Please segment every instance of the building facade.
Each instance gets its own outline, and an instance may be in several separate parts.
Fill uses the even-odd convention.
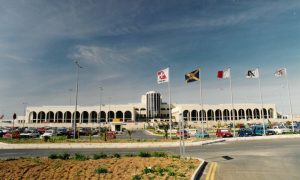
[[[45,106],[27,107],[26,111],[25,120],[25,124],[40,124],[44,123],[63,124],[72,124],[75,119],[77,124],[78,123],[85,125],[93,124],[106,123],[112,122],[114,118],[118,118],[124,123],[137,123],[163,121],[169,121],[169,105],[162,101],[160,93],[154,91],[150,91],[143,95],[140,103],[134,103],[122,105],[111,105],[91,106],[78,106],[75,114],[75,106]],[[265,104],[262,109],[260,104],[234,104],[233,110],[231,104],[207,105],[203,105],[203,110],[201,104],[171,104],[172,114],[172,122],[179,122],[181,113],[184,120],[189,123],[201,121],[206,122],[216,122],[220,121],[225,122],[234,120],[238,121],[249,122],[264,119],[274,120],[277,119],[277,113],[275,104]]]

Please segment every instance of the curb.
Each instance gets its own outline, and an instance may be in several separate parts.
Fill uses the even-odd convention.
[[[199,158],[194,158],[197,159],[202,162],[200,164],[198,167],[194,172],[191,178],[189,179],[194,180],[199,180],[201,177],[206,166],[207,162],[203,159]]]

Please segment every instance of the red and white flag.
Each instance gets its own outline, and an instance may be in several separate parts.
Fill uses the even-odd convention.
[[[159,84],[167,82],[169,82],[169,68],[168,68],[161,70],[157,72],[157,83]]]
[[[217,72],[217,77],[222,79],[229,78],[230,78],[231,74],[230,69],[229,67],[228,69],[220,71]]]

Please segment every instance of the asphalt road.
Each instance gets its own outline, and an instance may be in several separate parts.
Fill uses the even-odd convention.
[[[149,134],[144,130],[134,130],[131,137],[133,139],[159,139],[163,138],[162,136],[158,136]],[[117,134],[117,138],[120,139],[129,139],[130,137],[126,131],[121,134]]]
[[[300,139],[282,139],[278,140],[264,140],[254,141],[232,142],[227,142],[203,146],[193,147],[187,147],[186,152],[188,156],[200,157],[209,162],[205,171],[202,177],[204,179],[207,173],[208,168],[212,162],[216,162],[217,164],[215,179],[225,180],[230,179],[234,180],[239,179],[247,180],[262,179],[282,180],[283,179],[300,179],[300,173],[299,169],[300,165]],[[35,150],[0,150],[0,158],[11,158],[23,156],[47,156],[51,153],[57,153],[68,152],[72,154],[79,152],[86,154],[93,155],[91,154],[102,152],[110,154],[117,152],[121,154],[137,153],[141,151],[164,151],[173,153],[177,153],[179,152],[178,148],[155,148],[137,149],[83,149]]]

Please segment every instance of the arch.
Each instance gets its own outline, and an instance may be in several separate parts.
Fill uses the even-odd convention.
[[[197,121],[198,117],[198,114],[196,110],[192,110],[191,113],[191,121]]]
[[[122,120],[123,120],[123,112],[121,111],[117,111],[116,114],[116,118],[118,118]]]
[[[206,111],[204,110],[200,110],[199,113],[199,117],[200,121],[205,121],[206,119]]]
[[[264,107],[261,112],[261,117],[265,117],[263,118],[266,119],[268,118],[268,113],[266,109]]]
[[[55,119],[57,123],[62,123],[63,121],[63,113],[60,111],[59,111],[55,113]]]
[[[99,119],[100,119],[100,122],[106,122],[106,113],[104,111],[101,111],[101,114],[99,113]],[[101,116],[100,116],[101,115]]]
[[[183,113],[183,117],[184,121],[188,121],[189,117],[189,111],[188,110],[184,110]]]
[[[217,109],[215,112],[216,121],[217,120],[222,120],[222,113],[220,109]]]
[[[78,123],[80,122],[80,116],[81,116],[80,112],[76,111],[76,118],[75,117],[75,113],[74,111],[72,116],[74,121],[75,118],[76,120],[75,122]]]
[[[125,117],[124,121],[125,120],[126,123],[128,120],[132,120],[132,113],[130,111],[126,111],[124,115]]]
[[[64,122],[67,123],[71,123],[72,117],[71,112],[70,111],[66,111],[64,114]]]
[[[246,112],[246,114],[247,120],[252,119],[253,119],[252,109],[251,111],[251,109],[247,109]]]
[[[36,123],[37,117],[37,113],[34,111],[33,111],[29,113],[29,121],[33,123]]]
[[[274,112],[273,108],[269,108],[271,109],[268,109],[268,114],[269,118],[274,118],[274,114],[273,116]]]
[[[226,121],[230,119],[229,111],[230,110],[226,109],[224,110],[223,111],[223,119]]]
[[[53,123],[54,121],[54,112],[50,111],[47,113],[46,120],[48,122]]]
[[[112,119],[116,118],[115,117],[115,115],[113,111],[109,111],[108,114],[108,122],[112,122]]]
[[[41,111],[38,113],[38,122],[44,122],[45,120],[46,115],[45,112]]]
[[[209,109],[207,113],[208,120],[210,121],[214,120],[214,111],[211,109]]]
[[[238,114],[236,109],[234,109],[230,111],[231,116],[230,118],[232,121],[234,117],[234,120],[237,120],[238,118]]]
[[[92,123],[97,123],[97,112],[96,111],[92,111],[90,114],[90,119]]]
[[[245,111],[243,109],[239,109],[238,113],[239,119],[240,120],[241,119],[245,119]]]
[[[89,119],[89,113],[87,111],[83,111],[81,114],[81,122],[84,123],[88,123]]]
[[[254,119],[260,119],[260,112],[257,108],[255,109],[254,109],[253,113]]]

